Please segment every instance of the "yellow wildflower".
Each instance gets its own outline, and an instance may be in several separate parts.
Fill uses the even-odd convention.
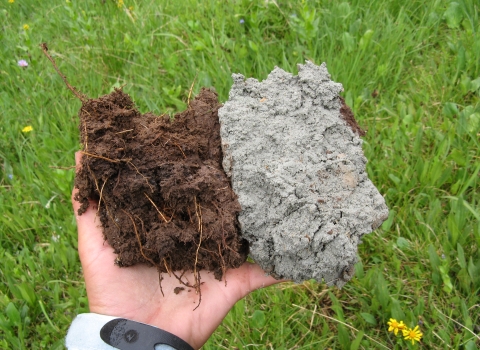
[[[388,327],[389,325],[388,331],[391,332],[393,331],[396,336],[399,330],[402,331],[406,328],[406,326],[403,322],[403,321],[398,322],[398,321],[392,318],[391,317],[388,323],[387,321]]]
[[[10,4],[15,2],[15,0],[8,0],[8,1]]]
[[[415,342],[416,341],[420,341],[423,335],[418,328],[419,328],[418,324],[414,329],[406,328],[402,330],[403,334],[405,340],[411,340],[412,342],[412,346]]]
[[[24,127],[22,130],[23,133],[27,133],[32,131],[33,130],[32,126],[29,125],[29,126]]]
[[[117,0],[117,4],[118,8],[119,8],[123,7],[124,3],[124,1],[122,0]]]
[[[127,9],[131,12],[135,11],[134,10],[134,7],[132,6],[131,6]]]
[[[24,24],[23,27],[23,29],[26,31],[30,29],[28,28],[30,28],[28,24]]]

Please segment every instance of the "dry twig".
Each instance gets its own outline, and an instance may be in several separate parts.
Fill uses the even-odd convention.
[[[187,101],[187,105],[190,106],[190,98],[192,93],[196,78],[197,78],[197,73],[196,73],[193,81],[190,88]]]
[[[86,97],[82,94],[77,91],[72,85],[70,85],[66,77],[59,69],[54,60],[48,52],[48,48],[46,43],[43,43],[39,46],[42,48],[43,52],[46,56],[51,62],[53,66],[56,71],[60,76],[66,85],[68,89],[70,89],[73,93],[82,103],[86,103]]]

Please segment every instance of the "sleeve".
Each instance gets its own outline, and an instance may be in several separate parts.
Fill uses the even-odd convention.
[[[108,316],[92,313],[86,313],[84,314],[79,314],[73,321],[68,331],[65,341],[65,345],[68,350],[117,350],[119,349],[104,342],[100,335],[101,328],[110,321],[119,318],[112,316]],[[153,350],[177,350],[174,348],[165,344],[156,344]]]

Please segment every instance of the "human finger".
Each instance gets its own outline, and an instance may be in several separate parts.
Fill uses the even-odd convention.
[[[239,300],[257,289],[267,287],[277,283],[286,282],[286,280],[278,280],[268,274],[257,264],[245,262],[242,266],[236,269],[231,269],[227,271],[227,281],[233,282],[238,293],[235,297]]]

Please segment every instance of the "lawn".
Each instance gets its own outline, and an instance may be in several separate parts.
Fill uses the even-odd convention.
[[[203,86],[215,86],[221,101],[227,100],[233,71],[262,80],[276,66],[296,74],[296,65],[308,59],[317,64],[326,62],[333,79],[343,84],[345,101],[352,108],[360,125],[368,131],[363,144],[369,176],[384,196],[391,211],[388,219],[378,230],[364,237],[354,278],[341,290],[311,280],[302,284],[285,284],[256,291],[236,305],[203,349],[406,349],[475,349],[480,347],[480,6],[477,0],[440,1],[401,0],[303,1],[167,1],[103,0],[67,1],[0,0],[0,258],[0,349],[61,349],[68,326],[75,315],[89,310],[76,247],[76,226],[69,200],[74,178],[74,151],[80,148],[77,115],[80,105],[38,47],[45,41],[60,68],[74,86],[90,97],[100,96],[120,86],[130,94],[142,112],[173,113],[185,109],[192,82],[194,95]],[[414,345],[387,331],[389,318],[403,320],[410,328],[418,325],[424,337]]]

